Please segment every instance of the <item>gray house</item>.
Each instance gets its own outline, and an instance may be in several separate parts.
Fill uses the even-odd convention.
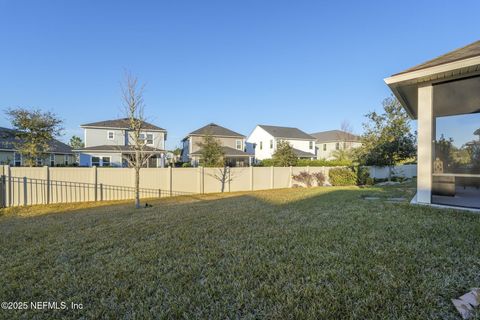
[[[310,135],[316,138],[316,151],[317,159],[323,159],[330,160],[334,159],[334,155],[336,150],[347,150],[361,146],[362,144],[360,140],[360,137],[351,133],[340,130],[331,130],[327,131],[313,133]]]
[[[210,135],[220,142],[225,156],[226,163],[232,167],[241,167],[250,165],[253,157],[253,155],[245,152],[245,136],[226,128],[213,123],[207,125],[190,133],[183,139],[182,160],[184,162],[189,162],[194,166],[198,166],[201,159],[202,152],[200,144],[203,140],[205,136]]]
[[[127,167],[128,165],[126,158],[131,156],[134,152],[132,142],[131,131],[128,117],[121,119],[109,120],[81,125],[84,130],[84,140],[85,148],[75,151],[80,153],[80,166],[98,166]],[[149,167],[163,167],[165,163],[165,142],[167,135],[166,130],[150,123],[144,122],[142,126],[144,129],[142,136],[145,143],[144,151],[152,154],[146,166]]]
[[[36,165],[41,166],[64,166],[73,165],[75,162],[74,154],[70,146],[55,139],[49,144],[49,150],[43,157],[36,159]],[[12,166],[23,166],[25,161],[20,153],[15,150],[15,144],[20,142],[16,137],[17,135],[15,130],[6,128],[0,127],[0,164],[8,164]]]

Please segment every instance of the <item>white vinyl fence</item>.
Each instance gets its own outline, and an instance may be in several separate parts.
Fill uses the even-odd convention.
[[[394,176],[398,176],[406,178],[412,178],[417,176],[417,165],[415,164],[410,164],[408,165],[401,165],[393,167],[392,174]],[[389,174],[389,168],[387,167],[383,167],[371,166],[370,168],[369,166],[370,172],[370,177],[380,179],[384,179],[388,178]]]
[[[20,206],[42,204],[134,199],[134,169],[128,168],[96,168],[24,167],[0,166],[0,207]],[[157,198],[184,195],[210,193],[286,188],[292,187],[296,182],[291,177],[303,171],[311,173],[322,172],[328,182],[329,167],[253,167],[231,168],[200,168],[142,168],[140,172],[140,198]],[[388,176],[388,169],[371,168],[371,177],[382,178],[385,171]],[[404,169],[406,177],[410,177],[416,174],[412,168]]]

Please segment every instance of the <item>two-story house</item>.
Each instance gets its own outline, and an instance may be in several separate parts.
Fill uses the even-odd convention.
[[[200,164],[202,152],[201,148],[201,144],[204,140],[205,136],[210,135],[220,142],[224,153],[226,164],[232,167],[239,166],[250,166],[253,155],[245,152],[245,136],[226,128],[213,123],[211,123],[190,133],[183,139],[182,160],[184,162],[190,162],[193,166],[197,166]]]
[[[23,159],[22,154],[16,150],[16,144],[21,142],[18,138],[17,131],[7,128],[0,127],[0,164],[8,164],[12,166],[25,166],[25,159]],[[60,141],[53,139],[49,144],[48,151],[41,157],[35,159],[35,164],[38,166],[66,166],[73,165],[75,162],[74,154],[70,146]]]
[[[294,151],[298,158],[307,159],[315,159],[315,142],[316,138],[308,134],[297,128],[266,125],[257,125],[247,139],[247,152],[251,152],[255,154],[255,160],[271,159],[277,148],[277,144],[281,141],[288,142],[294,149]]]
[[[313,133],[310,135],[316,138],[316,149],[317,159],[321,159],[330,160],[334,159],[334,155],[336,150],[347,150],[361,146],[360,137],[351,133],[339,130],[332,130],[328,131]]]
[[[126,159],[134,154],[132,134],[128,117],[121,119],[109,120],[81,125],[84,130],[84,141],[85,147],[75,151],[80,153],[80,166],[128,167],[128,162]],[[165,164],[165,142],[167,135],[167,130],[143,121],[142,127],[144,131],[140,136],[145,143],[144,152],[148,152],[151,156],[146,164],[147,167],[163,167]]]

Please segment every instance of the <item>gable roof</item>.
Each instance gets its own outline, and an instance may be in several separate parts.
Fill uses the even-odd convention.
[[[17,131],[13,129],[6,128],[0,127],[0,149],[7,150],[15,151],[15,143],[20,141],[16,137]],[[68,145],[55,139],[53,139],[49,144],[50,149],[49,152],[50,153],[70,154],[73,153],[72,148]]]
[[[132,145],[101,145],[97,146],[85,147],[74,151],[80,151],[87,152],[85,151],[102,152],[112,153],[129,152],[135,152],[134,146]],[[151,147],[149,146],[144,146],[142,152],[146,153],[151,152],[163,152],[166,150]]]
[[[315,156],[315,154],[307,152],[294,148],[293,147],[293,151],[296,156],[300,158],[314,158]]]
[[[191,132],[188,136],[193,135],[206,135],[208,134],[214,136],[238,137],[246,138],[245,137],[245,136],[226,128],[218,125],[214,123],[211,123],[207,125],[196,130]]]
[[[432,67],[437,66],[444,64],[478,56],[480,56],[480,40],[460,48],[447,53],[423,63],[410,68],[393,75],[397,75],[407,73]]]
[[[356,135],[344,131],[338,130],[329,130],[331,131],[326,131],[314,133],[310,134],[315,137],[317,141],[321,143],[324,142],[348,141],[360,141],[360,137]]]
[[[82,128],[89,127],[107,128],[124,129],[129,129],[130,127],[129,118],[122,118],[120,119],[108,120],[90,123],[81,125]],[[143,129],[148,130],[163,131],[167,131],[164,129],[147,122],[143,121],[142,123]]]
[[[285,127],[266,125],[258,125],[258,126],[266,131],[271,135],[276,138],[296,139],[305,140],[315,140],[316,138],[304,132],[297,128],[291,127]]]

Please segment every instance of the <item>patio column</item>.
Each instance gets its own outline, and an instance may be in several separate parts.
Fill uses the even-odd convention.
[[[432,145],[434,123],[433,112],[433,88],[431,84],[418,87],[418,155],[417,178],[417,202],[420,203],[431,204],[432,177]]]

